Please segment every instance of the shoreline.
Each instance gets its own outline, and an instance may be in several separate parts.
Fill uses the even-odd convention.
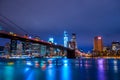
[[[82,57],[85,58],[101,58],[110,59],[114,58],[115,59],[120,59],[120,57],[110,57],[105,56],[101,57]]]

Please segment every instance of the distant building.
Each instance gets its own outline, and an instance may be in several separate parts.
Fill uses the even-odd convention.
[[[64,47],[68,47],[68,34],[65,30],[64,33]]]
[[[4,47],[5,54],[9,54],[10,52],[10,43],[7,42]]]
[[[0,46],[0,51],[3,51],[4,50],[4,46]]]
[[[97,36],[95,37],[94,38],[94,51],[103,51],[103,46],[102,37],[98,36]]]
[[[72,37],[71,41],[74,45],[74,48],[78,48],[77,47],[76,35],[75,33],[72,33]]]
[[[116,51],[120,49],[120,42],[112,42],[112,50]]]
[[[68,44],[69,48],[74,49],[75,49],[75,44],[76,46],[75,42],[70,41],[68,42],[69,46]]]
[[[18,45],[17,43],[17,53],[23,54],[22,53],[22,48],[23,50],[22,46],[23,48],[22,43],[21,41]]]
[[[52,37],[50,37],[48,41],[49,42],[54,43],[54,38]]]
[[[1,56],[3,52],[4,54],[4,46],[0,46],[0,54]]]
[[[103,49],[103,51],[111,51],[111,46],[104,46]]]
[[[18,43],[20,44],[17,44],[17,50],[22,50],[22,42]]]
[[[40,54],[41,45],[37,43],[32,43],[31,45],[32,55],[37,56],[41,55]],[[39,36],[36,36],[35,38],[36,40],[40,40]]]
[[[76,34],[74,33],[73,32],[71,41],[69,41],[69,46],[68,44],[69,48],[73,49],[77,49],[77,45],[76,38]]]

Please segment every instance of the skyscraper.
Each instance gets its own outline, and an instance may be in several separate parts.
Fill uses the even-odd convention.
[[[64,33],[64,47],[68,47],[68,34],[65,30]]]
[[[72,33],[72,37],[71,41],[74,45],[75,50],[77,47],[76,35],[75,33]]]
[[[70,42],[69,40],[69,48],[73,49],[77,49],[77,45],[76,38],[76,34],[74,33],[72,33],[72,37]]]
[[[49,42],[54,43],[54,39],[55,38],[51,37],[49,38]]]
[[[103,37],[97,36],[95,37],[94,38],[94,51],[103,51],[103,47],[102,38]]]

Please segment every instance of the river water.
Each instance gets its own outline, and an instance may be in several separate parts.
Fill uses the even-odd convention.
[[[40,59],[16,60],[8,60],[0,59],[0,80],[120,80],[120,59],[116,59],[112,58],[111,59],[99,58],[82,58],[78,59]]]

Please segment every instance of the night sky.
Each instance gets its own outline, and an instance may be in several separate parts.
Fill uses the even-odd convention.
[[[65,29],[67,31],[69,35],[69,39],[71,38],[71,34],[74,33],[76,33],[77,37],[77,42],[79,47],[82,48],[91,48],[92,50],[93,44],[93,38],[96,36],[102,36],[103,38],[104,45],[110,45],[112,41],[120,41],[120,0],[0,0],[0,14],[4,15],[6,17],[22,28],[30,34],[40,36],[40,38],[46,41],[48,40],[48,37],[54,37],[56,43],[57,42],[59,44],[63,44],[63,33]],[[0,22],[0,25],[6,29],[6,31],[9,27],[9,30],[14,31],[23,32],[15,29],[15,25],[10,24],[9,22],[2,17],[0,17],[0,21],[5,21],[4,22]],[[4,23],[6,23],[10,25],[6,25]]]

